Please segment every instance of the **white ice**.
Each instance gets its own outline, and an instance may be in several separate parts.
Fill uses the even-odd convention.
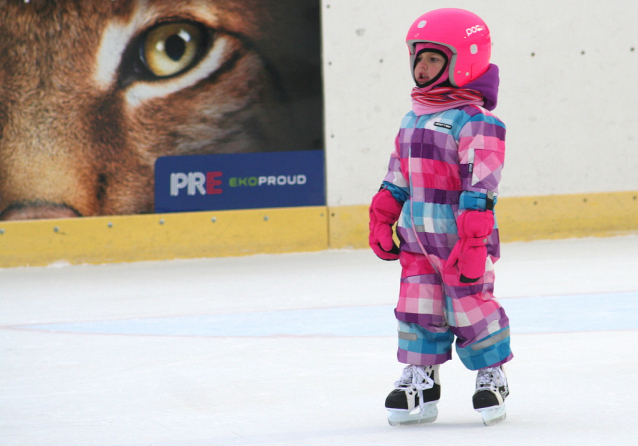
[[[383,402],[404,367],[396,361],[396,326],[392,311],[398,291],[399,264],[381,261],[365,250],[119,264],[0,269],[0,445],[154,445],[158,446],[205,445],[439,445],[638,445],[638,236],[505,244],[502,248],[502,258],[497,264],[496,293],[511,318],[514,359],[506,368],[511,390],[506,421],[486,428],[470,403],[476,374],[465,369],[457,357],[441,367],[442,395],[435,424],[403,428],[389,427]]]

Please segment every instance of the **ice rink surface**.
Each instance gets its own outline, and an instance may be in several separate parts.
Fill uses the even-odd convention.
[[[392,312],[398,293],[399,264],[380,261],[368,250],[343,251],[123,264],[0,269],[0,445],[96,445],[217,446],[262,445],[475,445],[638,445],[638,236],[504,244],[497,270],[496,294],[510,316],[515,359],[506,367],[511,391],[506,422],[486,428],[470,404],[476,373],[465,370],[457,357],[441,367],[442,395],[436,424],[395,429],[387,424],[383,401],[404,367],[396,361],[396,325]]]

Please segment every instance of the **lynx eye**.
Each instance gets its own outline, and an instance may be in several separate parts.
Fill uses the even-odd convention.
[[[200,27],[195,24],[186,22],[175,22],[162,24],[150,30],[141,43],[140,48],[142,60],[153,75],[160,77],[167,77],[175,75],[195,65],[201,57],[206,42],[205,33]]]

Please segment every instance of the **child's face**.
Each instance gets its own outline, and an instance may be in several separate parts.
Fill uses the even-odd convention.
[[[445,59],[441,54],[434,52],[424,51],[417,56],[414,71],[414,76],[418,84],[422,85],[434,79],[443,69],[446,63]]]

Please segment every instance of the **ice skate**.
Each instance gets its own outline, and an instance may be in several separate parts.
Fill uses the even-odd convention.
[[[395,382],[395,389],[386,398],[385,406],[388,411],[388,421],[391,426],[432,423],[436,420],[438,413],[437,404],[440,397],[439,365],[425,367],[421,366],[409,365],[404,368],[400,381]]]
[[[506,376],[502,366],[497,367],[490,367],[478,370],[476,384],[476,390],[473,396],[473,405],[474,409],[481,413],[482,419],[485,425],[490,426],[505,420],[506,416],[505,398],[509,395],[509,390]]]

